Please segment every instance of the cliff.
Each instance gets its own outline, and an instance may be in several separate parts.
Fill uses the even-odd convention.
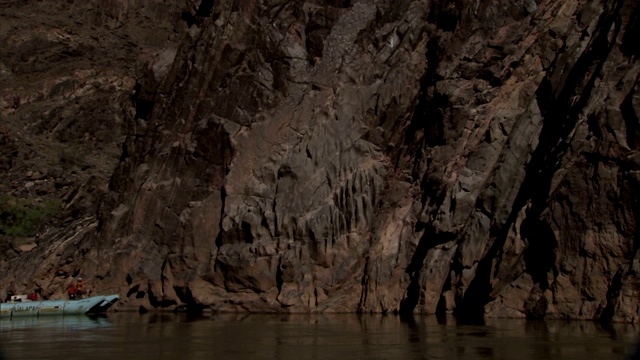
[[[62,96],[50,91],[26,105],[3,102],[3,121],[37,139],[64,143],[56,129],[85,128],[87,139],[78,146],[92,150],[96,173],[77,175],[86,204],[18,251],[10,250],[1,261],[2,284],[23,288],[40,287],[46,296],[59,296],[72,276],[89,278],[94,291],[122,294],[121,308],[281,312],[392,312],[430,314],[448,312],[464,316],[594,319],[636,322],[640,303],[637,260],[640,170],[639,25],[640,6],[634,1],[421,1],[246,0],[186,2],[178,7],[169,1],[115,1],[84,4],[94,24],[43,25],[50,42],[92,39],[91,32],[122,35],[109,44],[97,40],[78,63],[50,59],[34,71],[91,83],[106,95]],[[17,78],[37,46],[14,51],[19,60],[3,54],[3,76]],[[78,32],[71,40],[52,40],[56,25]],[[17,8],[15,17],[37,19],[29,4]],[[5,135],[3,148],[23,146],[14,133]],[[68,195],[50,192],[43,195],[62,198],[65,209],[75,208]],[[58,45],[48,53],[62,58],[66,50]],[[13,90],[37,81],[13,80]],[[21,174],[14,161],[7,165],[11,174]],[[33,109],[48,108],[45,117]]]

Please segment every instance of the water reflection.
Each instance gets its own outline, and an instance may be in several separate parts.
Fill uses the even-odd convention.
[[[362,359],[573,359],[624,359],[633,350],[637,337],[637,329],[633,325],[617,324],[607,327],[590,322],[503,320],[489,320],[484,323],[462,324],[450,318],[421,317],[400,319],[394,316],[340,315],[265,315],[229,314],[194,317],[181,314],[148,314],[114,313],[102,318],[39,318],[0,322],[0,336],[7,359],[34,358],[55,360],[69,358],[69,348],[74,348],[74,355],[80,358],[105,359],[121,358],[136,359],[209,359],[214,358],[255,359],[332,359],[339,358]]]
[[[0,319],[0,326],[3,330],[12,331],[37,327],[38,328],[47,328],[58,331],[65,330],[71,330],[71,331],[88,329],[98,327],[111,326],[111,320],[105,315],[88,316],[84,315],[73,315],[71,316],[53,316],[31,317],[23,317],[11,319],[4,318]]]

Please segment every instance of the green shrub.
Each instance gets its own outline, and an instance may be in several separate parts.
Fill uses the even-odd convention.
[[[15,237],[27,237],[35,235],[40,228],[48,221],[62,212],[61,201],[56,199],[54,200],[45,200],[41,202],[37,202],[32,200],[16,198],[8,195],[2,195],[0,198],[0,234],[4,234]]]

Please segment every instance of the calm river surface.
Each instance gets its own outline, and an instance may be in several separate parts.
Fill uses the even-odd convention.
[[[631,325],[615,324],[606,327],[590,322],[499,320],[487,320],[483,325],[461,325],[450,319],[438,321],[435,317],[417,317],[410,321],[403,321],[397,316],[367,315],[216,315],[192,317],[181,314],[143,314],[118,312],[97,318],[81,316],[0,320],[0,351],[6,360],[21,359],[110,359],[333,359],[589,359],[627,359],[634,350],[639,337],[639,328]]]

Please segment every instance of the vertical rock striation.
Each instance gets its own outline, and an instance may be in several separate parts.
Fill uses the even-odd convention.
[[[33,275],[56,285],[57,269],[65,265],[96,279],[96,289],[123,293],[122,306],[147,309],[208,308],[221,311],[453,313],[464,316],[595,319],[638,321],[638,190],[640,174],[639,72],[637,37],[640,8],[634,1],[566,1],[498,0],[486,2],[383,0],[357,1],[206,0],[185,5],[174,29],[181,37],[164,44],[140,72],[132,102],[124,99],[126,141],[91,229],[55,241],[53,253],[42,247],[31,252],[46,259]],[[126,19],[134,18],[138,3],[113,2],[111,11]],[[67,264],[61,248],[77,255]]]

